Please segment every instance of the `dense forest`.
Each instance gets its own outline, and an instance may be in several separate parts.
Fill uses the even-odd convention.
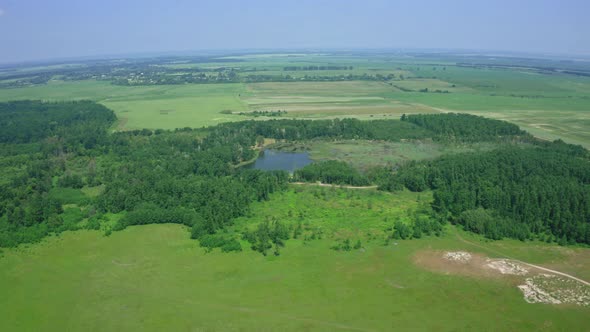
[[[436,114],[426,114],[402,115],[401,120],[409,122],[428,129],[434,133],[433,138],[437,140],[448,141],[456,140],[460,141],[473,142],[489,140],[497,140],[505,138],[512,140],[521,140],[524,138],[533,138],[516,125],[504,121],[485,118],[480,116],[465,114],[448,113],[444,115]]]
[[[578,156],[579,149],[564,149],[562,142],[556,142],[547,146],[523,147],[509,147],[488,152],[451,155],[429,162],[409,163],[381,184],[383,189],[396,190],[404,186],[413,191],[434,190],[433,208],[452,221],[464,226],[467,230],[482,234],[492,239],[507,237],[517,238],[523,240],[534,236],[549,241],[557,241],[562,244],[571,243],[590,243],[590,159]]]
[[[7,103],[0,103],[0,143],[26,143],[37,142],[48,137],[56,137],[67,139],[71,142],[78,141],[90,149],[99,144],[98,140],[105,136],[105,131],[116,119],[114,113],[102,105],[86,101],[77,101],[65,103],[48,103],[37,101],[15,101]]]
[[[537,237],[561,243],[590,243],[590,169],[587,149],[557,141],[552,143],[537,141],[513,124],[464,114],[414,115],[401,117],[403,121],[389,120],[362,121],[353,119],[243,121],[199,129],[147,130],[108,133],[115,120],[113,112],[102,106],[88,101],[56,103],[21,101],[0,104],[0,247],[37,241],[50,234],[80,228],[103,229],[106,235],[129,226],[151,223],[177,223],[191,227],[191,237],[200,240],[201,245],[210,248],[218,247],[225,251],[241,250],[240,239],[250,240],[253,249],[265,253],[273,247],[276,254],[287,238],[298,235],[294,226],[273,222],[262,225],[255,231],[242,235],[224,232],[235,218],[247,214],[251,202],[269,199],[271,193],[285,189],[290,181],[321,181],[327,183],[358,185],[379,184],[381,190],[396,191],[405,187],[413,191],[433,190],[434,196],[433,208],[435,222],[420,219],[415,225],[395,224],[394,237],[403,238],[440,231],[440,221],[448,220],[493,239],[511,237],[523,239]],[[287,172],[251,170],[236,166],[257,156],[256,147],[265,137],[286,141],[357,139],[393,141],[429,139],[466,142],[503,141],[496,150],[444,156],[431,161],[407,163],[373,170],[365,175],[344,162],[330,161],[313,164],[295,172],[291,179]],[[102,222],[108,212],[119,217],[106,229]]]
[[[341,161],[330,160],[311,164],[295,171],[293,175],[293,180],[297,181],[312,182],[319,181],[323,183],[342,185],[365,186],[369,184],[368,178],[364,176],[356,169],[350,165]]]

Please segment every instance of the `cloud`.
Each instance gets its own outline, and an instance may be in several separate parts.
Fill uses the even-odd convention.
[[[2,16],[6,13],[5,12],[1,7],[0,9],[0,16]]]

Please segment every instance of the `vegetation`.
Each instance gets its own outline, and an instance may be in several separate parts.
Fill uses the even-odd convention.
[[[365,186],[369,184],[368,179],[360,174],[358,170],[357,170],[347,163],[339,161],[323,161],[325,162],[314,163],[295,171],[293,177],[295,181],[301,181],[310,182],[319,181],[323,183],[335,184],[342,185]]]
[[[19,66],[0,67],[0,100],[37,99],[58,101],[89,98],[110,108],[119,116],[119,129],[172,129],[186,126],[197,127],[214,125],[223,122],[244,120],[239,112],[287,110],[289,117],[317,118],[354,117],[363,119],[393,117],[414,113],[465,112],[513,122],[534,135],[550,140],[563,139],[567,142],[590,147],[587,110],[590,90],[590,77],[583,75],[590,70],[584,61],[559,61],[548,59],[527,59],[478,55],[413,53],[409,54],[360,52],[335,54],[301,54],[286,56],[247,54],[236,56],[187,56],[138,59],[98,60],[41,65],[35,67]],[[219,114],[224,110],[231,110],[232,114]]]
[[[444,156],[433,161],[408,163],[393,175],[386,175],[380,179],[382,189],[395,190],[403,186],[413,191],[434,190],[433,208],[442,216],[463,225],[467,230],[482,234],[493,239],[511,237],[524,240],[533,236],[562,243],[590,243],[590,170],[588,150],[557,141],[552,143],[539,142],[533,147],[514,147],[508,146],[489,152],[463,154]],[[434,132],[455,132],[445,121],[431,121],[425,124]],[[488,134],[485,129],[467,135],[468,139],[476,138],[487,139]],[[474,117],[466,117],[475,123],[464,128],[477,127],[477,122],[486,120]],[[517,130],[512,132],[522,135]]]
[[[528,141],[535,144],[524,148],[507,145],[490,152],[446,156],[427,162],[406,164],[395,173],[377,169],[366,176],[345,162],[329,161],[312,164],[295,172],[293,180],[362,186],[377,182],[384,190],[397,190],[404,186],[414,191],[435,190],[434,208],[442,218],[463,224],[466,229],[497,239],[505,236],[523,239],[548,234],[552,241],[590,243],[590,229],[587,223],[590,214],[588,153],[585,149],[560,142],[550,144],[535,141],[514,125],[470,115],[451,114],[420,116],[402,116],[403,121],[381,120],[366,122],[352,119],[315,121],[291,120],[251,121],[224,124],[208,129],[206,135],[192,129],[180,129],[173,132],[141,130],[108,135],[106,131],[114,120],[112,112],[91,102],[64,103],[19,102],[2,105],[4,132],[11,132],[23,126],[19,139],[4,143],[10,146],[40,141],[35,157],[17,174],[6,182],[1,203],[1,245],[7,246],[36,241],[50,233],[77,228],[77,222],[97,212],[127,213],[112,229],[119,230],[131,225],[154,223],[177,223],[191,227],[193,239],[215,234],[230,226],[235,218],[245,215],[251,202],[269,199],[270,193],[286,188],[288,173],[230,168],[256,156],[253,147],[264,137],[289,141],[316,139],[375,139],[387,141],[428,138],[476,142],[501,139],[512,142]],[[84,206],[85,215],[63,220],[67,214],[59,200],[51,192],[59,188],[78,190],[84,187],[102,185],[103,189],[95,199],[77,200],[77,206]],[[276,253],[287,238],[277,235],[269,226],[252,235],[253,248],[265,254],[269,243],[274,243]],[[414,226],[413,238],[439,230],[427,223]],[[235,240],[218,237],[208,247],[222,247],[228,240],[235,249]],[[26,123],[26,117],[35,118],[37,113],[52,125]],[[398,235],[405,239],[410,231],[399,225]],[[87,164],[82,168],[72,165]]]
[[[578,63],[452,55],[336,54],[325,55],[180,57],[86,62],[34,68],[0,67],[0,119],[0,285],[3,326],[8,330],[210,330],[329,330],[336,329],[377,330],[398,329],[437,330],[578,330],[588,322],[588,309],[526,304],[511,280],[462,277],[429,271],[413,263],[422,251],[466,250],[494,257],[510,257],[548,266],[588,281],[590,230],[590,155],[584,147],[559,140],[589,145],[587,114],[589,84],[586,65]],[[316,162],[293,172],[256,170],[240,167],[256,158],[267,142],[287,149],[308,151]],[[85,306],[71,306],[83,297]],[[37,287],[41,279],[48,287]]]
[[[276,110],[278,111],[254,111],[245,113],[243,112],[237,113],[240,115],[256,117],[262,117],[260,116],[271,117],[280,117],[284,115],[286,115],[287,111]]]
[[[463,277],[433,273],[413,264],[410,258],[417,252],[430,248],[436,250],[454,250],[458,247],[479,251],[484,250],[460,243],[449,230],[446,236],[407,241],[394,239],[388,247],[379,242],[362,240],[362,250],[338,251],[329,249],[336,242],[329,238],[318,240],[291,239],[277,258],[270,249],[267,257],[248,249],[238,253],[222,253],[217,249],[208,253],[188,238],[182,226],[160,224],[133,227],[106,237],[98,232],[69,232],[22,250],[5,250],[0,261],[0,307],[5,308],[3,327],[7,330],[61,330],[65,325],[71,330],[89,329],[159,331],[163,329],[182,329],[188,326],[214,330],[228,330],[238,325],[245,330],[271,329],[285,331],[318,330],[340,330],[342,325],[361,329],[386,330],[392,326],[392,315],[397,315],[395,326],[400,329],[475,329],[538,330],[549,324],[555,329],[578,330],[589,322],[588,309],[528,304],[510,282]],[[542,243],[514,243],[505,239],[494,243],[476,242],[491,249],[497,246],[511,253],[521,253],[519,257],[533,257],[536,263],[562,267],[577,266],[582,262],[579,250],[565,251]],[[243,219],[244,223],[256,222],[262,211],[289,209],[287,201],[278,198],[254,204],[252,219]],[[340,199],[324,201],[327,212],[330,204],[345,202]],[[51,287],[38,287],[39,280],[51,281]],[[82,297],[87,301],[85,306],[71,306]],[[357,217],[358,225],[366,225],[371,219]],[[489,312],[510,313],[501,319]],[[323,225],[318,213],[312,225]],[[414,201],[408,195],[406,205]],[[330,310],[337,302],[339,310]],[[374,304],[358,306],[359,302]],[[352,247],[357,240],[350,238]],[[350,214],[351,208],[342,212]]]
[[[438,140],[451,141],[468,141],[466,142],[493,140],[499,140],[507,137],[511,139],[526,135],[518,126],[504,121],[487,119],[482,117],[466,114],[459,114],[449,113],[444,116],[429,114],[402,115],[401,120],[409,122],[428,129],[435,133],[434,138]]]
[[[86,101],[65,103],[43,103],[39,101],[17,101],[6,103],[0,103],[0,143],[28,143],[37,142],[43,139],[57,137],[65,141],[54,144],[70,150],[77,148],[74,142],[79,142],[85,149],[91,149],[104,142],[98,141],[105,136],[106,129],[117,119],[112,111],[101,105]]]

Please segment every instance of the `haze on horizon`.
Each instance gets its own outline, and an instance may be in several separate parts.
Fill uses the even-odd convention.
[[[428,0],[413,2],[391,0],[339,1],[335,0],[317,1],[228,0],[212,1],[114,0],[92,1],[59,0],[51,1],[29,0],[0,0],[0,63],[113,54],[172,52],[218,49],[320,49],[345,48],[460,49],[579,55],[590,55],[590,21],[585,18],[590,9],[590,2],[582,0],[562,0],[482,1],[456,0],[446,1]]]

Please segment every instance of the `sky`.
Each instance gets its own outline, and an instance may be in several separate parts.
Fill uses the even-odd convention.
[[[375,0],[214,0],[210,1],[192,0],[0,0],[0,63],[91,56],[203,50],[376,48],[399,49],[451,49],[505,51],[581,55],[590,55],[590,0],[423,0],[419,1]]]

